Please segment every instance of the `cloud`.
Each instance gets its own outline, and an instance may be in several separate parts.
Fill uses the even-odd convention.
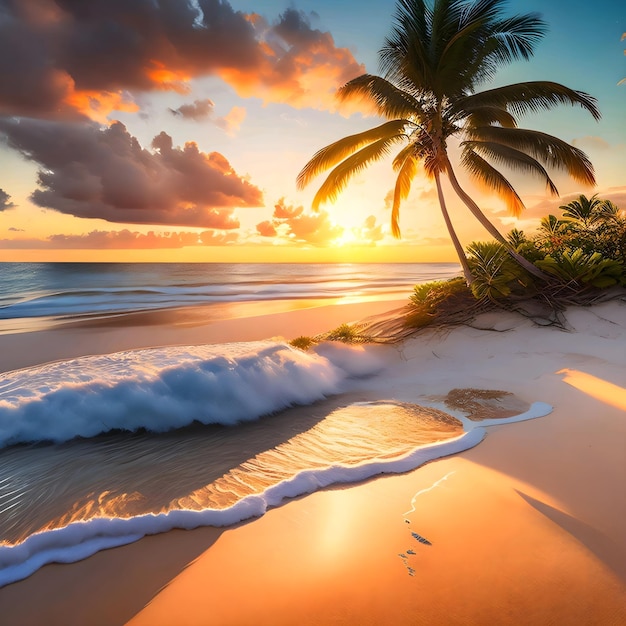
[[[289,7],[279,18],[276,23],[269,25],[258,15],[252,20],[258,40],[263,51],[254,67],[223,68],[216,73],[235,88],[239,95],[246,97],[260,97],[266,102],[285,102],[296,108],[308,107],[334,110],[338,108],[335,96],[337,89],[351,79],[365,72],[365,67],[357,62],[348,48],[337,48],[331,34],[312,28],[309,18],[304,12]]]
[[[193,232],[179,232],[157,233],[151,231],[145,234],[124,229],[120,231],[103,231],[95,230],[86,234],[78,235],[55,234],[45,239],[8,239],[0,240],[0,248],[9,249],[176,249],[195,246],[214,246],[225,245],[236,242],[238,238],[238,233],[232,232],[223,233],[210,230],[199,233]]]
[[[302,206],[296,207],[286,204],[282,197],[275,206],[272,220],[259,223],[256,227],[258,233],[264,237],[274,237],[282,241],[308,243],[317,246],[324,246],[335,240],[343,234],[344,228],[332,223],[326,211],[320,211],[316,213],[305,213]]]
[[[25,230],[23,229],[18,228],[14,227],[10,227],[9,226],[8,231],[13,232],[25,232]]]
[[[383,231],[383,225],[376,223],[376,217],[373,215],[369,215],[364,221],[361,227],[353,229],[353,234],[354,232],[356,242],[362,245],[374,245],[383,239],[385,235]]]
[[[0,114],[63,119],[84,116],[102,121],[111,110],[138,111],[132,94],[154,90],[188,93],[190,79],[215,74],[230,83],[242,97],[261,97],[265,102],[285,102],[297,107],[335,108],[334,94],[338,86],[365,71],[347,48],[337,48],[330,33],[313,29],[307,15],[290,7],[273,23],[258,15],[237,11],[225,0],[164,0],[157,2],[142,0],[111,1],[107,0],[29,0],[22,2],[0,1]]]
[[[191,119],[197,121],[209,118],[214,114],[214,102],[207,98],[202,100],[198,99],[191,103],[182,105],[176,109],[169,109],[172,114],[176,116],[180,116],[186,119]]]
[[[506,226],[532,230],[539,227],[540,219],[550,214],[560,216],[561,212],[560,207],[565,205],[579,197],[582,193],[580,192],[565,195],[558,198],[544,198],[534,203],[528,199],[526,203],[527,208],[518,219],[510,217],[499,216],[500,221]],[[594,193],[584,193],[588,198],[596,193],[601,200],[610,200],[620,208],[626,210],[626,186],[620,187],[611,187],[594,191]]]
[[[611,148],[611,144],[601,137],[588,135],[578,138],[573,139],[570,143],[574,146],[581,149],[586,150],[592,149],[607,150]]]
[[[264,221],[256,225],[256,229],[259,234],[264,237],[274,237],[278,234],[276,228],[271,221]]]
[[[227,115],[222,117],[216,117],[214,114],[214,104],[208,97],[207,99],[197,100],[189,104],[184,104],[176,109],[168,109],[172,114],[187,119],[197,121],[208,120],[229,134],[235,134],[239,129],[246,116],[246,108],[238,106],[233,107]]]
[[[2,189],[0,187],[0,212],[9,209],[14,208],[15,204],[10,201],[10,195]]]
[[[0,131],[5,133],[10,146],[41,166],[38,176],[39,189],[33,192],[31,199],[36,205],[83,218],[100,218],[110,222],[201,227],[215,229],[236,229],[240,224],[233,214],[234,207],[255,207],[264,205],[261,191],[236,173],[224,156],[216,152],[202,153],[194,142],[187,142],[183,148],[174,147],[170,136],[162,132],[154,138],[151,151],[142,148],[137,139],[129,134],[122,123],[116,122],[104,129],[91,122],[78,123],[24,119],[0,119]]]
[[[526,220],[534,218],[539,219],[549,214],[560,215],[561,212],[559,208],[578,198],[582,194],[578,193],[573,193],[557,198],[546,198],[528,207],[526,211],[522,214],[522,218]],[[598,197],[603,200],[610,200],[619,207],[626,209],[626,187],[612,187],[597,192]],[[586,197],[592,197],[593,193],[585,193]]]
[[[247,113],[245,107],[234,106],[225,117],[219,117],[215,120],[215,124],[226,132],[231,135],[236,133],[240,129],[241,125],[245,119]]]

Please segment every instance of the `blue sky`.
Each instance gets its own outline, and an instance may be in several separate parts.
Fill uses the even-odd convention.
[[[0,0],[0,28],[21,38],[0,37],[0,57],[17,59],[0,74],[0,161],[0,260],[168,260],[173,261],[454,260],[431,183],[419,177],[402,209],[403,240],[397,242],[389,234],[389,193],[395,183],[390,162],[381,162],[355,179],[337,203],[314,215],[309,209],[315,186],[297,191],[294,177],[316,150],[339,138],[381,123],[377,118],[336,112],[331,93],[343,80],[364,70],[377,73],[377,53],[392,23],[394,1],[363,2],[331,0],[285,2],[269,0],[198,0],[238,24],[246,17],[270,44],[282,35],[281,51],[296,60],[297,69],[286,73],[259,41],[232,35],[218,46],[189,44],[170,30],[167,51],[156,37],[151,43],[156,58],[125,58],[124,46],[102,26],[125,16],[107,14],[106,2],[94,0],[82,3],[83,14],[75,15],[52,0],[22,0],[17,11],[9,0]],[[616,85],[626,74],[626,38],[626,4],[617,0],[524,2],[510,1],[509,13],[539,11],[550,28],[531,61],[503,68],[494,81],[496,85],[528,80],[552,80],[597,97],[603,117],[598,123],[582,110],[565,107],[524,118],[521,125],[553,134],[587,151],[596,169],[598,187],[591,189],[557,175],[561,199],[548,198],[537,181],[520,180],[518,185],[528,209],[519,222],[508,216],[498,198],[483,195],[466,177],[461,180],[501,229],[535,227],[540,217],[580,194],[599,193],[626,209],[626,85]],[[53,32],[59,23],[71,24],[75,33],[64,58],[51,60],[59,69],[54,76],[39,76],[31,58],[47,61],[39,33]],[[464,243],[487,237],[451,198],[453,216]],[[135,146],[131,161],[105,159],[98,137],[117,120],[107,135],[107,149],[119,142]],[[32,95],[50,78],[49,88],[35,103],[13,96],[16,84]],[[110,49],[104,61],[88,46],[95,32]],[[252,55],[260,65],[249,67],[239,57],[259,43]],[[145,180],[145,170],[163,172],[151,189]],[[299,19],[286,35],[286,10]],[[174,5],[184,31],[183,0]],[[149,5],[165,12],[167,2]],[[140,0],[127,2],[129,15]],[[50,96],[50,107],[40,105]]]

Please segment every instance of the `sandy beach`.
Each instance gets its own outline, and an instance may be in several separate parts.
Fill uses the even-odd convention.
[[[155,535],[69,565],[47,565],[25,580],[0,589],[2,623],[8,625],[132,624],[149,626],[223,624],[626,624],[626,491],[626,303],[614,302],[567,312],[569,331],[536,327],[529,320],[503,313],[482,316],[473,327],[426,331],[395,346],[369,346],[387,364],[383,373],[362,384],[381,399],[434,404],[455,387],[510,391],[519,403],[547,402],[554,410],[545,417],[486,428],[486,438],[474,448],[427,464],[411,472],[328,488],[284,503],[258,519],[227,528],[202,528]],[[381,302],[298,310],[192,326],[91,328],[70,328],[0,336],[1,369],[5,371],[47,360],[153,345],[209,342],[312,335],[350,320],[377,314],[403,303]]]

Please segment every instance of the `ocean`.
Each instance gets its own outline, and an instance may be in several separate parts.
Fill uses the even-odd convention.
[[[225,526],[262,515],[270,507],[332,484],[359,481],[378,474],[408,471],[429,460],[477,445],[485,432],[462,415],[415,403],[415,382],[393,378],[398,358],[391,346],[350,346],[338,343],[321,344],[306,353],[274,340],[253,342],[145,349],[76,358],[0,374],[0,586],[26,577],[48,562],[74,562],[102,550],[174,528],[193,528],[204,525]],[[6,333],[80,319],[184,306],[279,299],[393,298],[408,295],[414,283],[457,275],[457,265],[243,265],[1,264],[0,273],[0,326]],[[526,418],[547,410],[539,405]]]
[[[305,300],[325,300],[329,301],[406,298],[416,283],[449,278],[459,274],[460,266],[454,263],[386,264],[229,264],[77,263],[0,263],[0,332],[21,332],[70,321],[96,319],[138,312],[170,310],[183,307]]]

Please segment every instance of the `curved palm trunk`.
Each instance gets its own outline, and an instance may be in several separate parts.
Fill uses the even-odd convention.
[[[458,238],[451,222],[447,209],[440,180],[439,173],[435,173],[434,177],[435,179],[440,206],[442,213],[448,232],[460,261],[465,279],[468,286],[472,285],[473,279],[463,247]]]
[[[450,161],[446,158],[446,170],[450,181],[454,190],[473,215],[489,233],[499,242],[504,245],[511,256],[516,262],[530,273],[539,278],[545,281],[549,281],[550,277],[513,249],[510,244],[484,214],[473,200],[461,187],[456,177]]]

